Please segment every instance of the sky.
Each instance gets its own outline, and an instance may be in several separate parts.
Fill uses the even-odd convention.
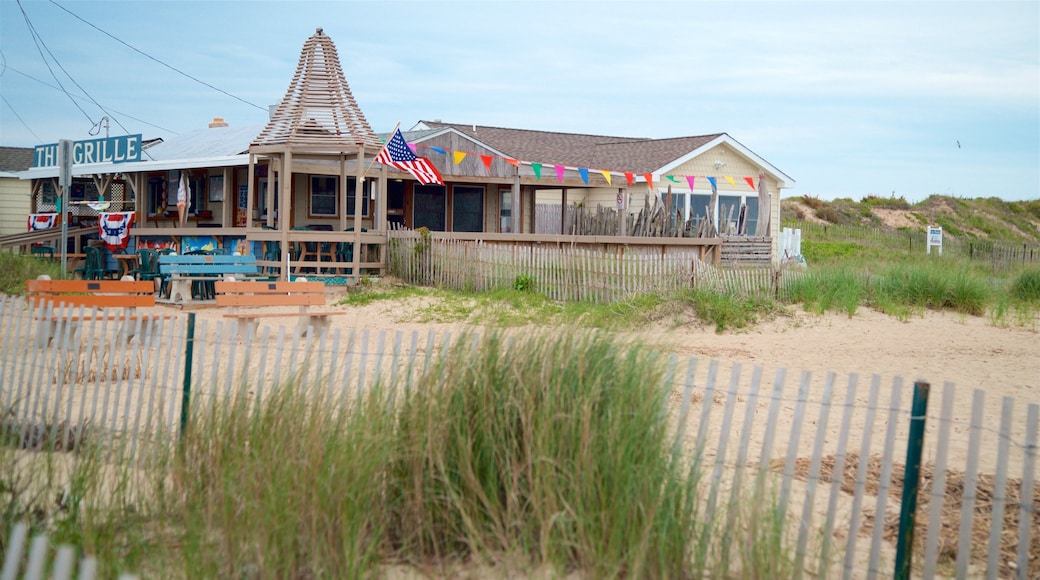
[[[0,0],[0,145],[22,147],[108,135],[142,134],[146,140],[203,128],[216,116],[234,126],[262,125],[289,85],[305,41],[320,26],[334,43],[352,93],[375,132],[410,128],[420,120],[612,136],[662,138],[726,133],[795,181],[783,195],[807,195],[824,199],[896,196],[914,203],[935,194],[965,198],[1040,199],[1040,1],[927,2],[647,1],[324,1]]]

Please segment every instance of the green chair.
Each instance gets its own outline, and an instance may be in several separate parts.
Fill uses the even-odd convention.
[[[215,287],[214,282],[198,280],[192,282],[192,295],[193,299],[197,299],[206,300],[215,298]],[[204,250],[201,249],[185,252],[184,255],[215,255],[213,250]]]
[[[270,240],[265,242],[265,250],[263,259],[266,261],[272,261],[280,263],[283,258],[281,254],[281,249],[279,241]],[[275,266],[266,266],[265,269],[266,269],[265,273],[272,273],[278,268]]]
[[[104,255],[101,247],[88,246],[84,248],[85,257],[84,266],[73,269],[73,275],[79,274],[83,279],[90,280],[102,280],[105,276]]]
[[[137,259],[137,267],[128,272],[138,280],[151,280],[158,277],[158,251],[151,249],[140,249],[136,251]]]
[[[353,242],[338,242],[336,248],[336,262],[349,262],[353,261]],[[344,267],[342,269],[346,275],[353,274],[352,268]],[[355,231],[354,227],[350,227],[343,231],[350,232]],[[363,233],[368,231],[367,228],[362,227],[361,230]]]
[[[32,256],[41,259],[45,259],[52,262],[54,261],[54,254],[55,252],[53,247],[48,245],[32,245],[30,251]]]
[[[159,266],[158,257],[156,263],[156,268],[160,271],[159,278],[161,280],[159,288],[159,296],[169,298],[170,286],[167,275],[163,275]],[[167,247],[158,250],[158,256],[176,254],[176,251],[172,248]]]

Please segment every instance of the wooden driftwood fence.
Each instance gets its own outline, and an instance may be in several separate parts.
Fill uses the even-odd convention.
[[[674,451],[700,467],[704,518],[733,517],[749,500],[775,505],[784,554],[795,554],[795,570],[815,576],[891,576],[895,548],[894,522],[899,510],[911,412],[908,383],[900,378],[788,371],[670,355],[662,390],[668,394],[661,417],[674,432]],[[8,410],[0,427],[8,440],[37,426],[51,433],[50,443],[70,432],[89,438],[114,459],[136,461],[154,445],[174,445],[181,422],[226,401],[241,400],[260,405],[289,381],[333,405],[348,404],[376,388],[393,388],[398,397],[407,397],[431,363],[458,335],[349,329],[303,338],[265,325],[257,337],[237,338],[234,325],[199,325],[193,334],[195,358],[189,370],[183,364],[189,331],[184,314],[126,343],[100,320],[41,348],[32,311],[21,298],[0,298],[0,323],[5,328],[0,355],[0,408]],[[927,422],[916,540],[912,547],[915,567],[924,578],[936,575],[1035,578],[1040,576],[1040,499],[1036,478],[1040,405],[1034,401],[988,401],[985,388],[957,388],[949,383],[933,387]],[[6,555],[5,570],[19,571],[22,547]],[[739,548],[719,539],[720,558]],[[48,454],[57,445],[25,446]],[[44,566],[31,555],[34,570]]]

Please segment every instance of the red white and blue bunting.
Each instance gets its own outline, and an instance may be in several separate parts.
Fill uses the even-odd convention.
[[[134,222],[135,212],[108,212],[110,213],[99,213],[99,234],[101,238],[105,243],[107,248],[114,253],[124,250],[127,246],[129,239],[129,231]]]
[[[36,231],[49,229],[55,226],[58,213],[40,213],[38,214],[29,214],[27,224],[28,231]]]

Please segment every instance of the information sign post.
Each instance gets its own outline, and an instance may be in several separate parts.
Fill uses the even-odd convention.
[[[941,227],[929,226],[927,232],[926,254],[930,254],[933,246],[937,248],[938,255],[942,256],[942,241],[943,235]]]
[[[59,140],[57,153],[58,173],[58,180],[61,193],[61,197],[57,207],[61,224],[61,265],[63,278],[68,271],[67,256],[67,250],[69,193],[72,183],[73,145],[73,140]]]

